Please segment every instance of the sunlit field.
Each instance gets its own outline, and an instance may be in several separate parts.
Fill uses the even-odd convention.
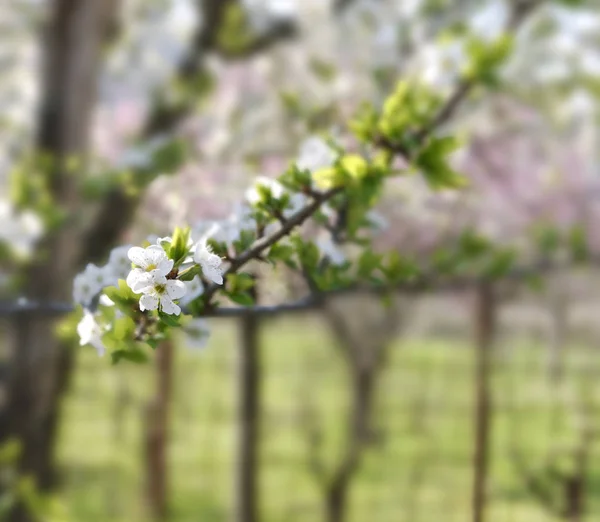
[[[390,363],[380,383],[373,445],[365,456],[351,492],[351,521],[406,522],[432,521],[457,522],[470,521],[474,411],[473,350],[468,341],[398,341],[390,348]],[[524,341],[498,346],[493,380],[494,407],[488,513],[490,522],[548,522],[561,519],[527,485],[529,477],[537,477],[557,503],[564,494],[564,486],[542,470],[551,462],[567,473],[572,463],[570,457],[585,428],[599,428],[600,382],[600,354],[572,348],[563,385],[551,385],[546,374],[544,350]],[[262,521],[322,521],[321,491],[309,464],[311,452],[318,451],[323,461],[332,466],[343,446],[347,397],[343,364],[322,325],[309,319],[298,322],[272,322],[265,326],[262,358],[264,371],[260,483]],[[82,349],[73,387],[65,406],[60,453],[65,480],[62,498],[72,520],[91,522],[139,522],[149,520],[144,507],[142,418],[152,387],[152,369],[123,364],[113,368],[90,349]],[[235,411],[236,333],[234,323],[220,322],[208,348],[199,352],[181,348],[177,356],[170,452],[172,521],[180,522],[216,522],[230,520],[233,504],[236,437]],[[589,521],[600,520],[600,444],[588,451],[585,485]],[[314,450],[314,433],[322,435],[320,449]],[[518,472],[517,461],[523,464],[527,473]]]

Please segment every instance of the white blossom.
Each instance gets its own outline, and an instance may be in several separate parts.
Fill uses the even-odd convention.
[[[99,356],[104,356],[106,349],[102,341],[103,329],[97,322],[93,314],[86,310],[82,318],[77,326],[77,332],[80,338],[80,344],[81,346],[89,344],[95,348]]]
[[[115,280],[124,279],[127,277],[132,268],[128,253],[132,245],[125,245],[114,248],[109,255],[109,260],[107,266],[107,270],[113,275]]]
[[[207,321],[201,318],[197,318],[190,321],[183,326],[183,330],[187,337],[187,347],[194,349],[201,349],[205,347],[210,336],[210,329]]]
[[[44,230],[43,222],[39,216],[32,211],[26,210],[18,212],[8,201],[0,200],[0,222],[3,224],[0,227],[0,241],[6,242],[15,254],[22,257],[29,257],[36,242],[41,236]]]
[[[322,235],[317,238],[316,243],[323,256],[329,260],[331,264],[339,266],[346,262],[346,256],[342,250],[334,243],[329,235]]]
[[[126,281],[128,286],[136,293],[142,293],[144,288],[152,285],[157,278],[164,277],[169,274],[173,267],[174,261],[168,258],[165,251],[159,245],[152,245],[144,249],[140,247],[133,247],[128,250],[128,258],[137,266],[129,274]]]
[[[166,314],[173,315],[179,315],[182,309],[173,301],[183,297],[187,291],[185,285],[182,281],[176,280],[167,280],[165,276],[161,275],[155,275],[150,285],[141,289],[138,293],[143,293],[139,303],[140,311],[159,309]]]
[[[303,208],[308,203],[308,198],[304,194],[300,193],[295,193],[290,196],[289,201],[287,208],[283,212],[283,216],[288,219]]]
[[[185,281],[184,283],[186,290],[185,296],[179,301],[183,304],[186,304],[192,301],[204,293],[204,286],[200,277],[196,276],[190,281]]]
[[[85,307],[89,306],[94,297],[105,287],[112,285],[112,274],[105,268],[101,268],[91,263],[86,266],[84,271],[75,277],[73,285],[73,298],[75,302]]]
[[[299,156],[296,162],[297,167],[301,170],[308,170],[312,172],[332,166],[337,157],[336,152],[321,138],[314,136],[304,141],[300,147]]]
[[[248,202],[253,205],[263,200],[258,189],[260,186],[269,189],[272,197],[277,200],[283,196],[285,192],[284,188],[277,180],[262,176],[256,178],[254,185],[247,190],[245,195]]]
[[[238,205],[234,211],[227,219],[216,221],[202,222],[196,225],[195,230],[195,236],[203,240],[212,239],[218,242],[222,242],[229,245],[238,240],[244,231],[254,231],[256,228],[256,224],[251,214],[251,208],[246,205]]]
[[[384,216],[374,210],[370,210],[365,216],[371,227],[377,231],[383,231],[389,227],[389,222]]]
[[[194,250],[194,261],[199,264],[205,277],[217,284],[223,284],[223,271],[221,267],[222,261],[218,255],[214,254],[211,248],[207,243],[205,239],[198,241]]]

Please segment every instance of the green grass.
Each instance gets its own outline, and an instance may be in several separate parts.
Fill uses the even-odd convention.
[[[376,417],[379,442],[367,452],[351,492],[350,522],[462,522],[470,520],[470,496],[472,473],[473,352],[468,342],[414,341],[395,342],[379,389]],[[321,324],[312,319],[270,322],[263,330],[263,405],[260,483],[263,522],[321,522],[320,489],[308,469],[307,423],[323,428],[322,460],[332,464],[342,448],[345,409],[348,403],[344,366]],[[106,360],[96,358],[92,349],[82,349],[75,381],[65,407],[60,452],[65,481],[61,499],[68,508],[70,520],[90,522],[147,522],[143,499],[143,447],[142,418],[145,404],[152,392],[152,367],[110,366]],[[511,454],[518,449],[532,468],[543,463],[548,451],[558,451],[576,438],[578,405],[584,396],[600,405],[600,378],[586,389],[583,369],[600,371],[598,356],[574,348],[568,361],[566,384],[558,389],[548,383],[544,370],[544,353],[540,348],[518,344],[501,348],[493,378],[496,412],[493,422],[489,522],[551,522],[556,520],[528,493],[515,470]],[[170,452],[172,522],[219,522],[231,520],[235,462],[235,387],[237,336],[234,323],[220,322],[208,348],[202,352],[178,350]],[[589,522],[600,519],[600,443],[590,461],[588,485]]]

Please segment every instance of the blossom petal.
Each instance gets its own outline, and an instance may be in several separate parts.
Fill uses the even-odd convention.
[[[146,257],[145,253],[145,249],[137,246],[129,248],[127,255],[130,260],[136,265],[140,267],[145,268],[147,265]]]
[[[100,338],[94,338],[90,343],[96,350],[98,354],[98,356],[102,357],[106,353],[106,349],[104,344],[103,343]]]
[[[223,272],[219,267],[215,267],[210,265],[202,265],[203,274],[210,280],[219,285],[223,284]]]
[[[165,314],[174,315],[180,315],[182,309],[176,304],[167,296],[163,296],[160,300],[161,309]]]
[[[173,267],[174,263],[174,260],[170,259],[165,259],[161,261],[157,264],[156,272],[157,271],[160,275],[164,276],[168,275],[171,271]]]
[[[163,261],[167,259],[166,253],[162,247],[157,245],[151,245],[145,249],[145,257],[149,265],[159,266]]]
[[[141,311],[150,310],[155,310],[158,308],[159,300],[158,296],[145,294],[140,299],[139,305]]]
[[[134,293],[145,293],[148,287],[152,286],[154,280],[152,272],[146,272],[141,269],[137,268],[131,271],[127,277],[126,281],[127,285],[131,288]]]
[[[167,282],[166,288],[166,292],[170,299],[179,299],[186,294],[186,288],[185,284],[181,281],[177,280],[171,280]]]

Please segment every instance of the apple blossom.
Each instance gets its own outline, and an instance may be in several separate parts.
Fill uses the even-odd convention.
[[[176,280],[167,280],[163,275],[155,275],[150,285],[143,288],[143,294],[139,301],[140,311],[160,309],[163,313],[171,315],[179,315],[182,309],[173,301],[183,297],[186,292],[186,286],[182,281]]]
[[[339,246],[334,243],[329,235],[321,235],[317,238],[316,243],[323,256],[329,260],[331,264],[338,266],[344,264],[347,260],[346,256],[339,247]]]
[[[77,332],[80,338],[80,344],[81,346],[89,344],[95,348],[99,356],[104,356],[106,349],[102,341],[103,329],[97,322],[93,314],[86,310],[82,318],[77,326]]]
[[[329,167],[335,162],[337,155],[335,151],[321,138],[314,136],[304,141],[301,145],[298,159],[295,163],[300,170],[308,170],[312,172]]]
[[[174,261],[168,258],[166,253],[163,248],[157,245],[152,245],[144,249],[140,247],[133,247],[128,250],[128,258],[137,266],[129,274],[126,281],[128,286],[136,293],[141,293],[143,289],[151,285],[157,277],[165,277],[170,273],[173,267]]]
[[[206,239],[201,239],[196,245],[194,251],[194,261],[199,264],[205,277],[217,284],[223,284],[223,272],[221,267],[222,261],[218,255],[214,254],[211,247],[207,244]]]
[[[107,266],[107,270],[113,275],[116,280],[121,279],[126,279],[132,268],[128,253],[131,248],[131,245],[125,245],[114,248],[109,255],[109,260]]]
[[[250,204],[254,205],[262,200],[261,194],[258,188],[261,187],[268,189],[270,192],[272,197],[277,200],[283,196],[285,192],[284,187],[277,181],[273,179],[262,176],[257,177],[253,186],[246,191],[246,199]]]
[[[73,298],[75,302],[86,307],[90,305],[95,296],[99,294],[104,287],[112,284],[113,278],[111,272],[105,268],[101,268],[91,263],[86,266],[84,271],[75,277],[73,287]]]

